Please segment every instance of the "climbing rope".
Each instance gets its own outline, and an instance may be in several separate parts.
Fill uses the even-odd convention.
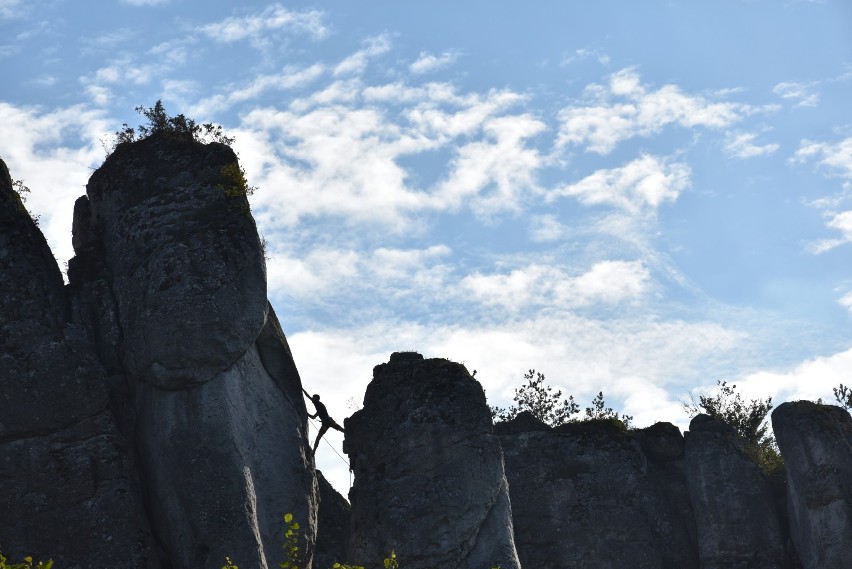
[[[346,464],[349,470],[350,483],[349,485],[351,489],[352,483],[352,471],[351,467],[349,463],[334,447],[327,439],[323,438],[323,440],[341,460],[345,464]],[[314,428],[318,430],[318,426],[315,420],[309,417],[309,421],[314,425]]]

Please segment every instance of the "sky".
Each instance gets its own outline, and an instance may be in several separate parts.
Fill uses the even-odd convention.
[[[633,416],[637,427],[668,420],[685,429],[689,420],[679,401],[724,379],[748,397],[833,400],[832,387],[852,381],[852,6],[843,0],[598,1],[458,2],[146,0],[0,0],[0,157],[31,190],[27,205],[38,219],[62,269],[71,255],[72,206],[123,124],[143,123],[133,108],[162,100],[168,112],[224,125],[253,186],[252,210],[267,244],[268,293],[286,332],[307,391],[319,393],[338,422],[359,408],[374,366],[405,349],[462,362],[480,380],[492,405],[507,406],[531,367],[584,407],[602,390],[609,406]],[[344,495],[350,482],[338,432],[330,432],[316,457],[318,466]]]

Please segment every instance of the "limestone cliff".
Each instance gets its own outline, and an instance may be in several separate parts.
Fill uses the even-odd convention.
[[[0,544],[11,559],[21,559],[25,554],[54,558],[57,567],[91,567],[96,552],[99,567],[161,568],[142,499],[133,457],[126,439],[120,432],[109,409],[105,375],[84,327],[70,322],[61,274],[42,234],[28,215],[12,186],[7,166],[0,160],[0,281],[4,284],[0,296],[0,509],[4,521],[0,525]]]
[[[685,488],[682,471],[683,439],[676,427],[667,430],[664,424],[647,429],[646,440],[651,452],[646,453],[638,438],[626,432],[620,422],[604,420],[568,424],[552,429],[525,411],[512,421],[496,425],[504,453],[515,531],[515,541],[522,566],[546,569],[584,568],[686,569],[699,567],[691,508],[684,502]],[[653,452],[664,447],[666,452]]]
[[[439,359],[427,359],[416,353],[394,353],[388,363],[376,366],[365,396],[364,407],[345,422],[346,432],[344,450],[348,453],[355,477],[350,494],[352,509],[347,542],[348,561],[377,568],[386,554],[395,549],[405,569],[429,569],[440,566],[461,569],[489,569],[499,564],[503,569],[517,569],[519,565],[513,541],[511,510],[499,441],[494,434],[483,390],[462,365]]]
[[[281,328],[266,299],[265,262],[236,157],[229,147],[216,143],[204,144],[191,138],[163,132],[134,143],[121,144],[92,177],[74,212],[74,257],[68,267],[75,315],[92,330],[108,373],[111,399],[138,453],[152,528],[174,568],[219,567],[226,555],[248,567],[273,567],[282,555],[283,513],[290,512],[302,521],[307,541],[303,546],[308,562],[313,552],[317,493],[311,459],[305,454],[307,421],[298,374]]]
[[[822,405],[806,401],[783,403],[772,413],[772,422],[779,446],[784,457],[787,475],[788,511],[793,542],[805,569],[841,569],[852,565],[852,418],[848,412],[836,406]]]

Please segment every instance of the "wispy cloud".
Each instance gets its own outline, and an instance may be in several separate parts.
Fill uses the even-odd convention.
[[[773,88],[773,92],[782,98],[796,101],[795,107],[812,107],[818,104],[820,95],[818,90],[819,82],[802,83],[796,82],[783,82],[778,84]]]
[[[11,19],[20,16],[23,9],[21,0],[0,0],[0,18],[5,19]]]
[[[597,263],[586,272],[577,276],[571,276],[558,267],[535,264],[515,269],[508,273],[490,274],[475,273],[464,278],[461,283],[476,299],[487,305],[498,305],[514,312],[534,306],[570,308],[582,307],[598,303],[614,304],[641,297],[648,290],[650,274],[642,262],[634,261],[602,261]]]
[[[566,66],[579,61],[584,61],[590,59],[594,59],[602,65],[608,65],[610,62],[610,57],[605,53],[598,49],[586,48],[581,48],[564,55],[560,64],[562,66]]]
[[[852,136],[836,143],[816,142],[808,140],[802,140],[799,148],[791,159],[795,163],[801,163],[811,160],[816,160],[818,164],[848,180],[852,180]]]
[[[288,9],[280,4],[274,4],[261,12],[251,15],[240,17],[231,17],[224,20],[199,27],[197,31],[208,36],[213,40],[225,43],[229,43],[244,40],[260,40],[263,35],[270,32],[287,31],[307,34],[315,39],[324,39],[330,32],[323,22],[325,13],[316,10],[302,11],[293,11]]]
[[[685,94],[677,85],[665,85],[659,89],[653,90],[642,84],[639,74],[631,67],[611,75],[608,86],[592,85],[585,90],[592,100],[588,103],[566,107],[559,113],[560,127],[557,142],[557,148],[573,145],[583,145],[587,150],[601,154],[609,154],[619,142],[637,136],[648,136],[661,132],[666,126],[677,125],[685,128],[702,127],[716,129],[727,127],[739,121],[753,110],[749,106],[728,102],[713,102],[699,95]]]
[[[334,75],[337,76],[351,74],[361,74],[366,68],[370,59],[387,53],[391,48],[391,44],[390,37],[386,35],[382,35],[370,38],[364,42],[364,47],[346,58],[337,65],[334,70]]]
[[[422,74],[432,72],[446,67],[455,63],[459,56],[458,52],[452,51],[446,51],[439,55],[434,55],[428,52],[421,52],[419,58],[409,66],[409,70],[415,74]]]
[[[652,155],[645,155],[623,166],[611,169],[601,169],[575,183],[561,186],[550,192],[547,197],[551,201],[559,197],[570,196],[575,197],[586,206],[607,205],[616,207],[632,214],[647,212],[652,213],[665,202],[674,202],[682,191],[689,187],[691,172],[689,166],[684,163],[671,163]]]
[[[755,144],[758,135],[755,133],[732,132],[727,135],[724,149],[727,154],[734,157],[743,159],[774,154],[779,149],[780,145],[776,143],[772,143],[761,145]]]

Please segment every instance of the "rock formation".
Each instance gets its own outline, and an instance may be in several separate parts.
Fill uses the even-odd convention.
[[[364,399],[364,408],[345,421],[346,435],[343,449],[348,453],[355,476],[350,495],[352,510],[347,541],[347,561],[376,568],[392,549],[396,552],[404,569],[447,567],[459,569],[489,569],[497,564],[507,569],[519,568],[513,537],[511,511],[499,442],[493,430],[483,390],[462,365],[441,359],[425,359],[417,353],[394,353],[387,364],[376,366]]]
[[[788,561],[785,555],[783,529],[768,483],[754,461],[744,453],[732,428],[722,421],[698,414],[691,422],[685,438],[685,460],[687,485],[697,528],[700,561],[702,569],[748,568],[753,569],[778,569],[787,566]]]
[[[307,416],[300,390],[300,381],[281,328],[267,301],[264,257],[245,194],[245,181],[232,149],[220,143],[203,144],[188,137],[163,132],[131,144],[121,144],[89,180],[87,195],[76,203],[73,240],[76,256],[68,265],[75,312],[94,331],[108,374],[113,407],[122,411],[122,428],[132,435],[140,460],[153,529],[174,567],[213,567],[227,556],[248,567],[271,567],[281,556],[285,512],[293,513],[305,530],[307,560],[313,554],[316,491],[311,462],[305,453]]]
[[[638,437],[628,434],[618,421],[603,420],[568,424],[552,429],[525,411],[514,420],[496,425],[504,454],[514,522],[515,540],[522,566],[544,569],[587,568],[686,569],[699,567],[689,503],[684,503],[685,489],[682,467],[683,439],[676,427],[662,423],[641,432],[651,452],[644,453]]]
[[[84,328],[70,321],[61,275],[47,243],[13,189],[7,166],[0,160],[0,272],[3,289],[0,293],[0,494],[0,507],[4,520],[0,525],[0,542],[6,555],[18,561],[25,555],[54,559],[57,567],[109,567],[157,568],[161,567],[143,505],[140,490],[127,440],[119,431],[109,408],[105,374]]]
[[[783,403],[772,413],[772,423],[779,447],[784,457],[787,476],[788,508],[792,541],[805,569],[839,569],[849,567],[852,562],[852,418],[848,412],[836,406],[822,405],[806,401]]]

